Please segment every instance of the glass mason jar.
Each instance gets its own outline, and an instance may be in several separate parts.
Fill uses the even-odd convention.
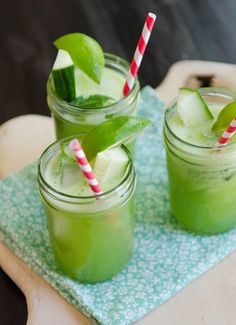
[[[127,169],[122,181],[113,188],[108,191],[96,196],[92,194],[89,196],[73,196],[60,192],[48,184],[46,174],[47,168],[49,168],[50,160],[58,151],[62,143],[67,144],[71,138],[67,138],[56,142],[47,148],[39,159],[38,168],[38,178],[39,190],[47,219],[48,228],[53,252],[56,260],[62,271],[68,276],[81,282],[90,283],[103,281],[111,278],[123,269],[131,257],[133,249],[134,231],[134,193],[136,182],[136,178],[134,169],[131,158],[129,161]],[[130,159],[130,154],[124,146],[123,149]]]
[[[56,135],[57,139],[60,139],[80,133],[87,133],[97,125],[112,117],[120,115],[136,115],[140,87],[137,77],[135,80],[134,86],[128,95],[115,102],[115,103],[105,107],[93,108],[79,108],[70,104],[70,103],[64,101],[57,96],[54,90],[52,76],[50,75],[47,83],[48,105],[51,111],[54,122]],[[115,72],[120,77],[124,77],[124,83],[129,70],[129,63],[116,55],[105,53],[105,66]],[[115,87],[114,81],[112,81]]]
[[[170,118],[173,113],[176,109],[176,100],[174,100],[167,109],[165,114],[164,131],[164,140],[166,151],[170,201],[171,209],[174,216],[184,228],[190,231],[201,234],[213,234],[227,231],[236,225],[236,142],[230,142],[225,146],[217,149],[213,146],[200,146],[192,144],[180,139],[171,129]],[[206,102],[213,110],[228,104],[236,99],[236,94],[230,92],[225,90],[213,88],[200,88],[199,91]]]

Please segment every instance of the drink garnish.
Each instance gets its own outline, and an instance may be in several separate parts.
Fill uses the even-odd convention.
[[[114,103],[115,103],[115,99],[109,96],[94,94],[96,95],[91,95],[87,97],[81,96],[79,96],[72,101],[71,104],[79,108],[102,108],[110,105]]]
[[[96,157],[97,153],[104,151],[109,148],[113,147],[130,142],[139,133],[145,128],[151,124],[150,120],[140,117],[128,116],[119,116],[111,118],[96,127],[89,132],[84,138],[82,142],[82,145],[86,153],[87,158],[90,161]]]
[[[209,120],[213,119],[213,116],[211,112],[202,97],[198,91],[193,89],[187,88],[180,88],[177,103],[177,108],[179,115],[185,126],[190,127],[195,127],[200,125],[206,121]]]
[[[236,115],[236,101],[234,101],[230,103],[223,108],[218,116],[218,117],[212,128],[212,131],[216,133],[218,135],[224,131]]]
[[[64,50],[68,52],[75,66],[76,66],[86,74],[93,80],[97,83],[100,83],[103,67],[104,69],[105,61],[103,51],[101,47],[97,41],[90,37],[84,34],[80,33],[70,33],[60,37],[54,41],[54,45],[59,49]]]
[[[63,165],[68,164],[73,165],[75,164],[75,160],[68,147],[67,147],[63,144],[61,144],[60,147],[59,153],[54,159],[54,163],[52,164],[52,168],[51,170],[52,174],[57,174],[59,175],[63,166]]]
[[[119,147],[114,148],[110,149],[100,152],[96,155],[96,157],[93,169],[96,176],[98,180],[102,186],[107,183],[108,185],[112,181],[121,179],[122,175],[126,174],[125,173],[125,170],[128,164],[129,160],[129,159],[123,148]]]
[[[128,163],[129,159],[123,148],[119,147],[123,144],[127,143],[134,139],[145,127],[149,126],[151,122],[147,119],[139,117],[129,116],[117,116],[119,117],[114,117],[104,122],[93,129],[84,137],[80,146],[78,146],[77,139],[70,143],[70,147],[66,145],[61,145],[60,152],[56,158],[55,156],[55,163],[53,163],[53,174],[60,175],[60,181],[61,185],[66,186],[74,183],[73,176],[73,172],[78,176],[82,174],[76,169],[78,161],[78,158],[84,157],[82,152],[80,157],[76,155],[76,151],[80,152],[81,149],[77,149],[82,146],[88,162],[90,162],[94,169],[94,174],[98,179],[100,183],[105,184],[115,180],[119,180],[122,176]],[[70,149],[71,148],[74,148],[73,155]]]
[[[74,65],[69,54],[65,51],[63,50],[59,50],[54,64],[52,70],[52,74],[54,85],[55,90],[58,96],[62,99],[69,102],[73,100],[75,97],[76,92],[75,89],[75,84]]]

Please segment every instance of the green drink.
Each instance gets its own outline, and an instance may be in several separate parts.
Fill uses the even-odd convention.
[[[69,138],[54,142],[42,155],[39,162],[38,173],[39,189],[47,219],[52,248],[57,262],[63,272],[69,276],[79,281],[92,283],[106,280],[112,277],[122,270],[127,263],[132,253],[133,248],[134,204],[133,195],[135,187],[135,174],[129,153],[125,147],[117,147],[98,154],[94,166],[94,171],[104,192],[96,198],[88,186],[76,162],[67,157],[62,159],[61,152],[61,145],[63,144],[64,156],[67,149]]]
[[[122,93],[129,67],[128,62],[115,55],[106,53],[104,54],[96,41],[83,34],[76,33],[63,36],[59,40],[63,39],[62,46],[56,42],[56,46],[60,49],[56,60],[47,84],[48,101],[48,105],[51,111],[54,122],[57,139],[68,137],[81,132],[86,133],[99,124],[112,117],[122,115],[136,115],[136,111],[139,94],[139,83],[136,78],[133,88],[125,98]],[[83,42],[90,45],[86,58],[78,62],[77,57],[81,52],[80,47],[81,39],[76,36],[83,36]],[[91,73],[98,70],[96,66],[99,66],[99,76],[95,76]],[[78,48],[76,52],[74,51],[75,43]],[[91,46],[90,42],[93,41]],[[65,49],[69,52],[64,51]]]
[[[222,90],[210,88],[203,89],[199,89],[202,99],[200,98],[190,90],[183,90],[182,92],[190,92],[188,98],[182,99],[180,94],[178,101],[174,101],[168,108],[165,115],[164,138],[166,149],[167,163],[169,182],[170,201],[172,212],[176,219],[188,230],[201,234],[213,234],[229,230],[236,225],[236,146],[235,139],[231,140],[226,146],[218,148],[214,147],[218,138],[224,128],[221,129],[214,126],[222,125],[222,112],[228,112],[229,105],[235,98],[235,94]],[[234,114],[236,117],[236,110]],[[229,115],[229,122],[231,118]]]

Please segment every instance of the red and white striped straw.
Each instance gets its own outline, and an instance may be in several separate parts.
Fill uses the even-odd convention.
[[[91,167],[87,159],[79,141],[76,139],[74,139],[70,141],[69,146],[76,159],[76,160],[82,171],[89,185],[93,192],[97,194],[101,194],[103,192],[102,191],[95,177]]]
[[[235,133],[236,131],[236,118],[235,116],[227,128],[218,140],[216,144],[216,146],[221,146],[226,144]]]
[[[138,41],[138,44],[134,54],[126,80],[123,90],[123,95],[125,96],[129,93],[133,86],[135,78],[138,72],[143,56],[153,28],[155,20],[156,20],[156,15],[150,12],[147,16],[142,32]]]

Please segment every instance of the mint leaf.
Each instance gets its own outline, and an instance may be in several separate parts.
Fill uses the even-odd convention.
[[[80,108],[101,108],[109,105],[115,103],[115,99],[112,98],[112,97],[101,95],[92,95],[88,97],[80,96],[73,100],[71,103],[73,105]]]
[[[61,144],[59,154],[55,157],[55,161],[52,168],[51,172],[56,175],[59,175],[61,172],[62,167],[66,164],[74,165],[76,163],[75,159],[73,155],[70,151],[70,149],[63,144]]]

